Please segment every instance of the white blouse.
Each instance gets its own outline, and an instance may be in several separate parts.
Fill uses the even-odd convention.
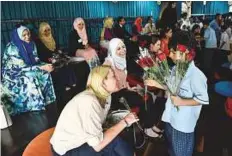
[[[87,90],[77,95],[66,105],[61,114],[59,118],[53,135],[50,141],[54,149],[58,154],[63,155],[68,151],[73,149],[79,147],[85,143],[91,146],[97,146],[103,139],[103,132],[102,125],[105,120],[109,110],[110,109],[111,97],[108,98],[104,108],[100,104],[95,95],[90,91]]]

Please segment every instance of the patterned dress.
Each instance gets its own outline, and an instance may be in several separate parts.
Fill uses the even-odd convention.
[[[10,91],[8,96],[11,102],[6,104],[6,107],[11,115],[20,114],[18,113],[24,112],[41,110],[45,110],[45,105],[55,102],[56,98],[54,90],[50,73],[41,69],[38,67],[45,64],[41,63],[37,55],[37,51],[36,46],[34,46],[33,55],[38,65],[31,66],[27,65],[19,54],[19,50],[11,41],[6,47],[5,51],[2,55],[2,85]]]

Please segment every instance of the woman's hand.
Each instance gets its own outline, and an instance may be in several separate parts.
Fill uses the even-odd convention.
[[[50,73],[51,72],[55,69],[53,68],[52,64],[47,64],[39,67],[41,70],[44,70]]]
[[[138,121],[139,121],[139,120],[136,114],[134,113],[130,113],[122,120],[124,120],[127,126],[128,127],[129,127],[134,123]]]

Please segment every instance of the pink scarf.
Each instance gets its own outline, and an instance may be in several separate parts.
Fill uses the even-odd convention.
[[[76,18],[74,21],[73,25],[74,29],[75,29],[82,40],[83,45],[87,45],[88,41],[87,33],[86,32],[85,23],[83,19],[79,17],[80,18]],[[78,28],[78,24],[80,24],[83,23],[84,25],[83,29],[82,30]]]

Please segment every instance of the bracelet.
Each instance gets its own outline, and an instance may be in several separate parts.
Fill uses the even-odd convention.
[[[128,122],[124,119],[123,119],[126,124],[126,127],[129,127],[130,126]]]

